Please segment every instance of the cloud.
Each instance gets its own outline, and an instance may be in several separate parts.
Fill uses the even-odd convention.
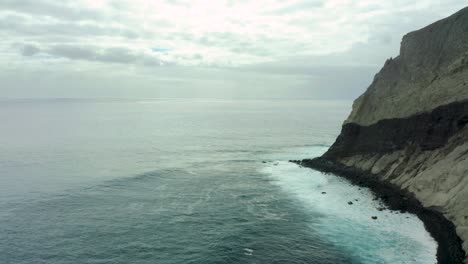
[[[134,39],[139,38],[139,33],[124,26],[102,25],[95,22],[74,22],[49,19],[43,19],[39,21],[28,16],[15,14],[8,14],[0,17],[0,29],[9,32],[14,35],[31,37],[36,36],[48,36],[46,37],[59,36],[72,38],[87,37],[93,37],[102,36]]]
[[[64,45],[55,45],[44,51],[47,54],[53,56],[66,58],[72,60],[82,60],[94,62],[115,63],[129,64],[134,63],[154,66],[163,64],[163,61],[153,55],[140,52],[123,47],[118,47],[102,48],[98,46],[86,46]]]
[[[98,53],[91,47],[78,46],[70,45],[56,45],[47,51],[48,54],[56,56],[64,57],[70,59],[89,60],[91,61],[96,59],[98,55]]]
[[[265,14],[272,15],[281,15],[299,12],[307,12],[311,10],[312,9],[317,9],[324,6],[325,1],[321,0],[311,0],[309,1],[297,1],[275,9],[266,11]]]
[[[398,54],[401,37],[405,34],[449,15],[466,5],[458,0],[420,0],[409,2],[405,0],[385,1],[361,0],[238,0],[197,1],[177,0],[1,0],[0,5],[0,71],[12,86],[16,76],[44,76],[47,69],[49,74],[67,76],[81,72],[95,72],[97,76],[107,76],[117,88],[122,82],[122,72],[134,71],[132,76],[138,76],[142,86],[152,87],[158,84],[165,85],[161,79],[154,80],[155,73],[196,86],[198,91],[213,85],[208,90],[223,89],[227,86],[244,91],[250,85],[276,87],[279,91],[285,87],[296,87],[294,91],[311,97],[307,89],[318,95],[323,94],[318,87],[327,86],[327,94],[341,96],[340,90],[350,86],[345,96],[352,96],[366,88],[366,84],[387,58]],[[253,75],[262,76],[263,84]],[[195,72],[201,76],[195,77],[187,72]],[[192,94],[185,90],[183,94]]]
[[[21,49],[21,54],[24,56],[32,56],[40,52],[40,48],[37,47],[37,46],[30,44],[25,44],[27,45],[23,45]]]
[[[430,13],[432,17],[447,15],[445,10],[458,8],[462,5],[452,0],[442,7],[434,0],[420,0],[410,4],[401,0],[390,3],[381,1],[323,0],[287,0],[283,1],[261,0],[198,2],[179,0],[66,0],[62,1],[44,0],[5,0],[0,2],[0,30],[13,42],[35,42],[43,46],[58,45],[88,46],[97,44],[102,47],[120,46],[132,50],[151,50],[156,44],[172,52],[165,52],[164,61],[171,64],[210,66],[240,66],[281,60],[288,56],[302,56],[336,54],[349,50],[359,43],[371,42],[378,39],[381,45],[397,45],[402,34],[418,21],[418,25],[429,20],[429,16],[422,15],[435,6],[444,11]],[[129,54],[122,54],[121,62],[133,63],[139,60],[129,58]],[[119,61],[115,58],[100,60],[103,61]]]
[[[48,0],[2,0],[0,3],[0,9],[3,10],[29,14],[39,16],[44,16],[55,17],[66,20],[96,20],[102,17],[103,14],[95,10],[88,8],[81,8],[73,3],[73,1],[67,0],[58,1]]]

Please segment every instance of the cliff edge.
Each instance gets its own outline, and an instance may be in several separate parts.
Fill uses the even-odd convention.
[[[367,91],[354,102],[352,112],[345,123],[354,123],[366,126],[373,124],[383,119],[408,117],[412,115],[430,111],[436,107],[454,102],[468,99],[467,73],[468,67],[468,7],[447,18],[436,22],[424,28],[405,35],[401,43],[400,55],[395,58],[387,60],[384,66],[376,76]]]
[[[341,133],[332,146],[323,156],[314,160],[303,160],[304,164],[319,170],[330,172],[353,179],[359,179],[359,183],[376,181],[390,188],[397,189],[404,199],[416,199],[411,206],[425,223],[431,233],[439,243],[438,255],[439,263],[468,263],[467,258],[461,247],[468,253],[468,6],[447,18],[404,36],[401,44],[400,55],[387,61],[366,92],[354,102],[352,112],[343,125]],[[442,216],[438,228],[431,224],[431,216],[424,219],[426,213]],[[457,243],[457,235],[462,240]],[[442,222],[446,227],[439,227]],[[443,217],[448,220],[445,225]]]

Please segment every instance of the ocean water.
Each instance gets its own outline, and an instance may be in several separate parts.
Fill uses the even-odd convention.
[[[323,153],[339,133],[341,123],[350,110],[350,102],[299,100],[294,101],[264,100],[255,101],[201,99],[141,100],[2,100],[0,104],[0,264],[47,263],[154,263],[159,264],[278,263],[435,263],[437,246],[416,216],[376,210],[380,206],[369,191],[351,185],[342,179],[301,167],[286,160],[315,157]]]

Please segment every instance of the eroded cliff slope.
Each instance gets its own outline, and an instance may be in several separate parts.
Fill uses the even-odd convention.
[[[417,199],[426,208],[439,212],[454,224],[456,232],[463,241],[463,249],[468,253],[468,13],[468,8],[464,8],[455,14],[447,18],[404,36],[401,44],[400,55],[387,61],[366,92],[355,101],[352,112],[344,124],[340,135],[334,144],[324,156],[313,161],[308,161],[309,165],[322,170],[335,172],[358,171],[365,175],[397,187]],[[445,245],[445,254],[461,254],[451,245]],[[451,260],[439,258],[439,262],[456,263]]]
[[[415,114],[432,110],[436,107],[456,101],[468,99],[467,73],[468,67],[468,7],[447,18],[434,23],[422,29],[410,33],[404,36],[401,44],[400,55],[393,59],[389,59],[381,70],[375,77],[373,82],[364,94],[353,103],[353,110],[345,123],[356,123],[362,125],[369,125],[377,122],[382,119],[407,117]]]

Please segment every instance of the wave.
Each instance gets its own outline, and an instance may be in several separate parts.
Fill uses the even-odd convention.
[[[332,175],[328,175],[284,161],[278,161],[273,163],[265,164],[261,171],[273,179],[273,183],[279,187],[302,205],[304,209],[312,213],[321,215],[320,221],[309,226],[327,239],[333,244],[359,259],[364,263],[436,263],[437,244],[425,229],[423,223],[414,215],[383,210],[380,203],[369,190],[352,185],[344,179]],[[322,152],[323,148],[315,152]]]

